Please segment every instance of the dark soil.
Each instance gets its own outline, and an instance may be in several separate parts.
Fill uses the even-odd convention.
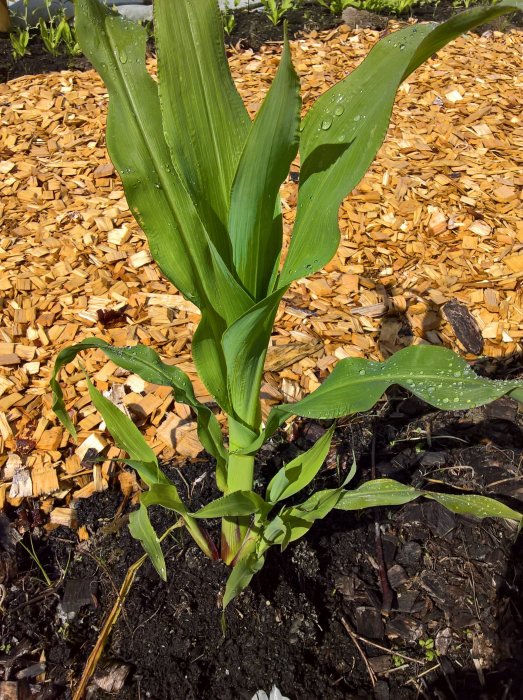
[[[227,612],[227,636],[221,635],[219,603],[228,571],[222,564],[207,561],[179,529],[164,545],[168,566],[168,583],[161,582],[148,562],[140,570],[91,687],[91,698],[110,697],[104,690],[119,673],[126,682],[117,691],[117,698],[250,700],[257,689],[269,691],[273,683],[292,700],[335,700],[370,697],[406,700],[413,698],[520,698],[523,673],[520,660],[523,652],[522,546],[513,527],[503,521],[476,521],[450,514],[432,501],[359,514],[336,512],[312,529],[307,538],[282,552],[270,551],[265,568]],[[35,514],[8,514],[19,530],[31,530],[36,552],[53,585],[47,586],[34,562],[19,545],[9,549],[9,529],[4,521],[3,583],[6,593],[0,639],[0,674],[10,680],[26,678],[35,698],[69,698],[129,567],[142,553],[128,533],[125,516],[114,519],[123,496],[113,489],[78,504],[78,518],[92,534],[88,543],[79,544],[71,531],[59,530],[43,538]],[[503,399],[483,409],[451,413],[431,412],[420,402],[397,395],[378,411],[347,422],[338,432],[337,449],[342,462],[354,448],[359,467],[357,482],[369,478],[373,440],[378,474],[428,488],[450,483],[455,489],[501,496],[508,503],[522,508],[523,422],[514,403]],[[325,429],[317,424],[302,424],[291,443],[274,441],[262,451],[258,479],[262,485],[283,461],[310,444]],[[175,469],[170,472],[193,507],[213,497],[212,465],[201,460],[183,467],[183,481]],[[375,517],[379,523],[385,562],[393,595],[391,612],[382,612],[383,589],[379,578]],[[385,648],[358,641],[378,679],[375,688],[343,621],[358,635]],[[172,521],[168,512],[155,512],[155,527],[162,533]],[[324,470],[320,486],[337,484],[336,469]],[[45,667],[45,681],[35,679]],[[429,643],[439,655],[421,645]]]
[[[55,57],[46,52],[38,35],[32,38],[29,45],[29,54],[15,61],[12,56],[12,50],[8,35],[0,35],[0,81],[4,82],[20,76],[37,74],[60,70],[86,70],[92,67],[83,56],[76,57],[63,54]],[[258,11],[237,10],[235,14],[235,25],[231,33],[224,38],[229,46],[240,46],[258,51],[261,45],[268,42],[281,42],[283,38],[283,25],[273,26],[265,14]],[[305,2],[301,10],[288,11],[285,16],[288,22],[289,36],[295,38],[306,33],[334,28],[343,22],[341,17],[333,14],[315,2]],[[365,21],[362,26],[383,30],[388,19],[407,20],[412,17],[420,21],[444,21],[458,11],[450,0],[441,0],[437,3],[427,2],[412,9],[411,13],[400,17],[393,15],[371,15],[370,22]],[[505,30],[513,26],[523,26],[523,12],[511,16],[501,17],[491,28]],[[151,41],[147,50],[154,52],[154,46]],[[483,31],[489,28],[485,25],[478,30]]]

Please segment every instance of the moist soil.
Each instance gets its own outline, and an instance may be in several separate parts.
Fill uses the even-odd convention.
[[[83,56],[76,57],[64,54],[57,56],[52,56],[46,51],[40,38],[37,34],[32,37],[29,44],[29,53],[21,59],[14,60],[8,35],[0,35],[0,81],[4,82],[21,76],[38,74],[62,70],[87,70],[91,68],[89,61]],[[283,41],[283,23],[273,26],[264,12],[256,11],[236,10],[234,29],[224,38],[227,45],[258,51],[263,44]],[[385,13],[355,13],[354,21],[358,26],[385,31],[389,20],[404,21],[411,19],[422,21],[444,21],[463,8],[457,10],[453,5],[452,0],[441,0],[436,3],[428,2],[412,9],[411,13],[398,16]],[[331,29],[343,23],[342,18],[316,3],[304,2],[301,9],[289,11],[285,16],[288,23],[289,36],[294,39],[305,33]],[[523,26],[523,13],[520,12],[510,16],[503,16],[490,25],[483,25],[478,31],[485,31],[489,29],[506,30],[513,26]],[[149,40],[148,51],[154,54],[154,42]]]
[[[180,529],[164,542],[169,580],[163,583],[147,561],[139,571],[90,687],[88,697],[122,698],[250,700],[257,690],[276,686],[292,700],[367,698],[407,700],[418,698],[520,698],[523,678],[522,544],[511,524],[496,520],[479,521],[450,514],[433,501],[423,501],[400,507],[353,513],[335,512],[313,527],[306,538],[283,551],[270,550],[265,567],[254,579],[249,589],[229,606],[223,635],[220,608],[227,572],[225,565],[206,559]],[[0,640],[0,678],[24,683],[30,698],[70,698],[129,567],[143,553],[127,530],[128,506],[114,483],[107,491],[77,504],[78,521],[89,530],[90,540],[78,543],[75,532],[61,528],[44,537],[41,525],[46,521],[36,502],[3,519],[1,581],[5,595]],[[373,463],[377,474],[426,488],[493,495],[522,510],[523,421],[514,402],[506,399],[466,412],[434,412],[421,402],[398,393],[379,405],[375,412],[352,419],[337,429],[335,448],[319,478],[318,488],[337,485],[354,454],[359,468],[354,486],[370,477]],[[257,468],[257,486],[260,491],[280,465],[311,445],[326,428],[318,423],[297,423],[291,436],[279,435],[263,448]],[[215,497],[212,462],[201,458],[178,468],[164,466],[193,509]],[[173,522],[169,512],[152,509],[154,525],[160,534]],[[34,560],[15,540],[21,535],[27,548],[34,544],[36,555],[52,584],[47,586]],[[382,609],[389,582],[393,594],[389,611]],[[216,523],[209,523],[211,536],[217,538]]]

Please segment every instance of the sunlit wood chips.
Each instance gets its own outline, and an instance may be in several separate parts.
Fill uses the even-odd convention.
[[[463,36],[412,75],[400,89],[387,139],[369,173],[340,209],[341,244],[333,261],[319,275],[296,282],[283,300],[269,354],[263,390],[264,400],[296,399],[317,387],[338,359],[357,355],[378,359],[405,345],[423,342],[445,345],[463,351],[441,313],[442,304],[453,298],[465,303],[479,326],[488,356],[508,356],[520,350],[523,336],[522,97],[521,31]],[[73,444],[50,411],[49,375],[58,349],[93,334],[119,345],[145,342],[191,375],[201,400],[211,400],[193,370],[189,343],[199,318],[198,310],[163,278],[149,256],[144,235],[130,215],[119,180],[105,150],[104,129],[107,101],[106,90],[95,72],[22,77],[0,86],[0,218],[0,463],[3,467],[0,504],[7,498],[16,506],[25,496],[55,494],[45,507],[55,507],[52,524],[75,523],[70,501],[108,487],[118,449],[108,446],[101,421],[89,401],[84,377],[78,361],[63,373],[64,396],[79,430],[78,446]],[[120,370],[97,352],[88,352],[81,359],[99,387],[134,418],[162,459],[196,457],[200,450],[191,414],[166,391]],[[352,32],[344,27],[293,42],[293,55],[302,83],[304,108],[362,60],[379,35],[369,30]],[[270,45],[259,52],[233,50],[229,63],[251,115],[256,112],[278,65],[279,45]],[[289,180],[282,189],[286,234],[291,229],[297,186]],[[88,459],[104,449],[103,464]],[[127,497],[137,489],[124,479]]]

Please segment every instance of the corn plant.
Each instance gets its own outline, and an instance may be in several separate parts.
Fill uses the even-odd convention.
[[[338,208],[364,175],[385,137],[397,88],[411,72],[453,38],[491,18],[521,7],[521,0],[505,1],[493,7],[471,9],[443,24],[412,25],[382,39],[358,68],[318,98],[302,122],[299,83],[286,37],[277,75],[252,123],[233,82],[224,51],[221,18],[216,0],[156,0],[154,7],[159,80],[151,78],[145,66],[146,30],[115,15],[97,0],[77,0],[77,29],[82,49],[103,76],[109,95],[107,142],[110,155],[121,176],[129,206],[147,236],[151,253],[166,276],[202,313],[192,344],[192,353],[199,376],[227,418],[228,436],[224,436],[214,412],[196,398],[190,379],[178,367],[164,363],[150,346],[113,347],[101,339],[87,339],[59,353],[51,381],[56,415],[74,436],[75,430],[63,400],[57,373],[82,350],[99,347],[112,362],[154,384],[171,387],[177,401],[189,405],[195,414],[201,444],[216,461],[216,482],[222,496],[191,513],[134,423],[87,381],[90,396],[118,446],[128,453],[127,464],[136,469],[146,489],[130,519],[131,533],[142,542],[162,578],[167,575],[162,551],[147,510],[160,505],[180,515],[193,539],[210,558],[220,557],[233,566],[223,598],[224,607],[249,583],[271,546],[284,547],[305,535],[314,523],[336,508],[345,511],[407,503],[421,496],[439,502],[452,511],[481,517],[496,516],[521,521],[521,514],[492,499],[420,490],[389,479],[372,480],[349,490],[356,468],[354,464],[337,488],[318,490],[304,498],[328,454],[337,418],[371,409],[391,385],[399,385],[438,409],[464,410],[507,395],[523,402],[523,381],[491,381],[477,375],[464,360],[449,350],[426,345],[405,348],[382,363],[356,357],[341,360],[320,387],[300,401],[273,407],[264,426],[261,419],[260,392],[265,357],[279,303],[293,281],[317,272],[333,257],[339,243]],[[294,416],[335,421],[322,437],[307,451],[283,466],[272,478],[263,494],[253,490],[253,472],[257,450]],[[299,151],[301,168],[296,218],[288,251],[284,259],[279,189]],[[202,519],[221,518],[221,545],[212,542],[202,524]]]

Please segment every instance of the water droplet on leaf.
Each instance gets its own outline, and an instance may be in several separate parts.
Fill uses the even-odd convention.
[[[323,130],[329,130],[332,124],[332,120],[330,119],[324,119],[321,124],[321,129]]]

